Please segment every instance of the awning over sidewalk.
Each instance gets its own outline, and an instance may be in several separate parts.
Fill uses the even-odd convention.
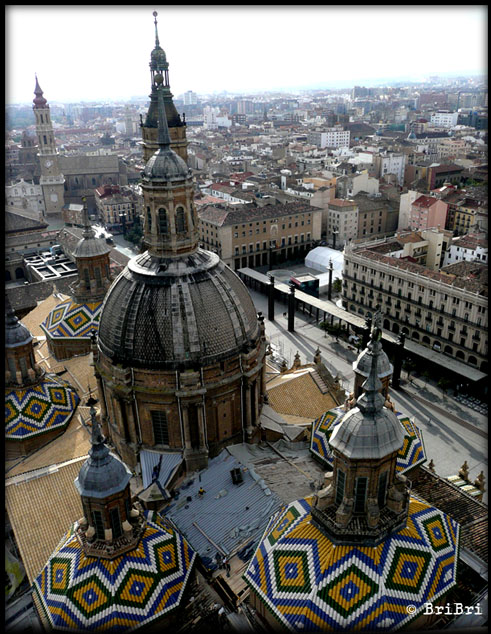
[[[478,381],[488,377],[485,373],[443,353],[439,352],[406,338],[405,347],[412,354],[423,357],[429,361],[447,369],[471,381]],[[296,289],[295,298],[321,311],[345,322],[352,326],[360,328],[365,327],[365,318],[349,312],[341,308],[332,302],[317,298]],[[270,285],[270,278],[266,275],[245,266],[236,272],[266,285]],[[290,287],[286,284],[275,281],[275,289],[287,295],[290,293]],[[392,343],[396,342],[397,338],[393,333],[383,330],[382,339]]]

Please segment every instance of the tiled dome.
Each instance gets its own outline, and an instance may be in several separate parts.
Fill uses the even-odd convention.
[[[394,631],[404,627],[423,611],[427,602],[433,603],[455,585],[458,559],[459,525],[447,515],[435,508],[414,498],[410,499],[408,519],[406,527],[393,533],[376,547],[359,545],[334,545],[312,520],[310,498],[295,501],[277,513],[271,520],[257,549],[244,574],[244,579],[281,624],[290,630],[297,631],[369,630]]]
[[[115,362],[145,368],[164,369],[200,365],[228,358],[250,346],[255,345],[259,332],[256,310],[247,289],[237,275],[214,254],[200,249],[182,258],[159,258],[145,253],[131,260],[109,290],[104,302],[99,327],[99,346],[103,353]]]
[[[78,522],[70,528],[33,584],[33,599],[51,626],[58,631],[121,632],[140,628],[163,616],[180,605],[196,556],[186,541],[166,520],[156,513],[147,511],[145,532],[136,547],[112,560],[86,555],[77,536]]]

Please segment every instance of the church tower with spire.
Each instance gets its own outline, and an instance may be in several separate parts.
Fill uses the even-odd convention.
[[[149,112],[158,119],[153,154],[147,158],[141,181],[144,203],[144,252],[133,258],[108,291],[101,314],[94,364],[98,376],[103,428],[126,463],[135,468],[142,451],[181,453],[187,471],[201,469],[226,446],[235,442],[254,442],[258,437],[258,423],[265,392],[265,343],[264,326],[242,281],[217,255],[199,248],[192,172],[174,146],[169,118],[169,94],[165,55],[158,47],[158,39],[152,62],[153,101]]]
[[[150,65],[151,84],[150,105],[144,122],[141,123],[142,132],[144,161],[146,163],[159,147],[158,140],[158,91],[159,85],[156,80],[157,76],[162,78],[160,84],[164,99],[164,106],[169,130],[169,134],[172,148],[183,160],[187,162],[187,150],[186,125],[179,115],[173,102],[173,96],[170,90],[169,75],[169,66],[165,52],[160,45],[157,24],[157,12],[154,10],[155,38],[155,46],[151,53]]]
[[[50,116],[50,108],[43,94],[36,75],[36,83],[34,92],[33,109],[35,117],[36,131],[38,139],[38,154],[41,172],[40,181],[44,200],[46,216],[60,215],[64,204],[64,186],[65,180],[60,168],[58,152],[55,143],[52,123]]]

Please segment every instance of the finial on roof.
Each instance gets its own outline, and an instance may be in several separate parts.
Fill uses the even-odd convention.
[[[83,234],[83,238],[95,238],[95,233],[90,224],[88,213],[88,208],[87,204],[86,197],[83,197],[82,200],[83,207],[82,216],[82,221],[84,228]]]
[[[378,367],[379,347],[374,346],[372,350],[372,361],[369,376],[362,386],[364,390],[363,394],[358,398],[357,403],[358,408],[364,413],[371,414],[381,411],[384,405],[384,397],[380,394],[380,390],[383,385],[378,377]]]
[[[158,30],[157,25],[157,15],[158,15],[157,11],[154,11],[153,14],[154,18],[155,30],[155,40],[156,46],[159,46]]]
[[[47,102],[48,101],[44,98],[42,89],[40,87],[39,82],[37,76],[37,74],[35,74],[35,91],[34,89],[35,98],[32,102],[37,106],[43,107]]]

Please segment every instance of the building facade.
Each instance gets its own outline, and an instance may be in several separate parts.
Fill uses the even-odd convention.
[[[430,122],[434,126],[440,128],[451,128],[456,125],[457,125],[459,114],[458,112],[441,111],[431,114]]]
[[[136,218],[140,218],[143,209],[142,198],[133,188],[116,185],[104,185],[95,189],[95,196],[97,215],[100,221],[111,231],[124,231],[126,227],[131,227],[134,223]]]
[[[388,242],[345,246],[343,282],[343,305],[347,310],[363,315],[372,313],[379,304],[384,316],[383,327],[396,334],[402,333],[412,340],[441,352],[487,373],[487,319],[488,315],[486,274],[487,266],[481,263],[458,263],[437,272],[419,264],[385,254]]]
[[[353,201],[334,198],[328,205],[326,233],[327,240],[331,240],[334,232],[336,232],[336,244],[341,246],[353,239],[356,239],[358,235],[358,206]]]
[[[215,204],[204,206],[199,213],[199,222],[200,242],[207,248],[218,253],[225,263],[235,270],[239,268],[278,264],[287,260],[302,257],[312,248],[313,243],[321,239],[323,210],[304,203],[296,202],[283,204],[267,205],[263,207],[238,207]]]
[[[422,195],[415,199],[410,208],[408,223],[410,229],[416,231],[421,231],[433,227],[437,227],[444,228],[446,225],[448,205],[443,201],[429,196]]]

